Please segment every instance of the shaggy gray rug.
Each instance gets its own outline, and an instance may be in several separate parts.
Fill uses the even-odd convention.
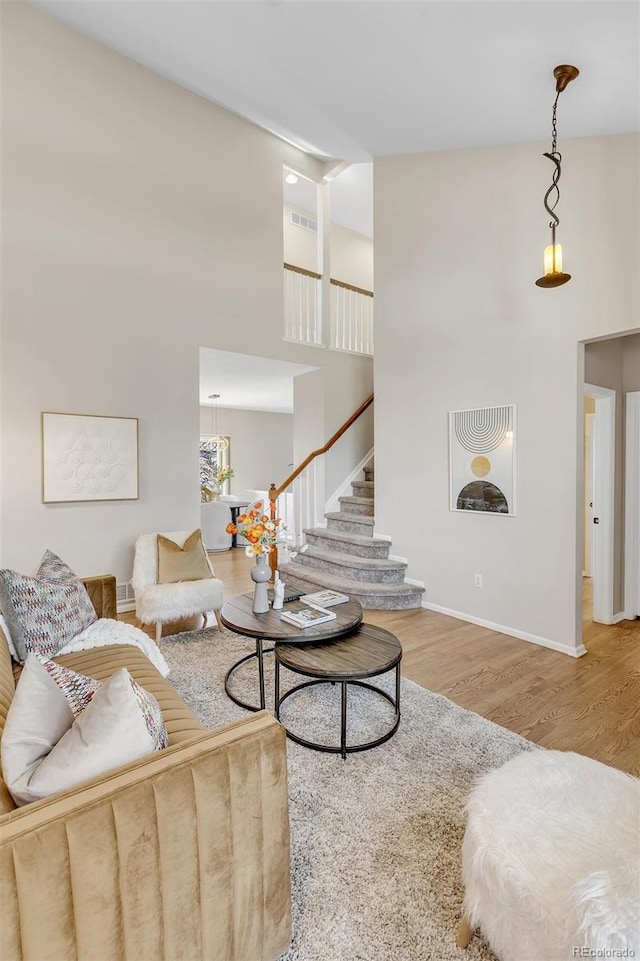
[[[464,800],[477,775],[532,747],[531,743],[436,694],[403,679],[400,727],[392,739],[377,748],[346,757],[312,751],[288,740],[293,898],[293,943],[282,961],[493,961],[494,955],[478,935],[464,952],[454,945],[463,893],[460,871],[460,850],[464,829]],[[252,639],[207,629],[164,638],[161,648],[171,668],[170,680],[205,725],[214,727],[247,715],[224,694],[223,677],[231,664],[256,647]],[[283,707],[283,719],[297,734],[336,744],[339,733],[339,687],[324,686],[294,695]],[[372,693],[357,691],[350,697],[348,738],[369,738],[390,725],[391,707]],[[254,659],[236,673],[232,690],[245,701],[257,700],[257,665]],[[273,655],[266,656],[267,708],[273,707]],[[283,670],[284,679],[297,684],[303,679]],[[376,681],[391,690],[392,675]]]

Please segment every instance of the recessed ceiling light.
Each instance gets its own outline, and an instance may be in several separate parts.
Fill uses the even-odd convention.
[[[290,172],[284,178],[286,183],[292,185],[298,182],[298,177],[294,173]]]

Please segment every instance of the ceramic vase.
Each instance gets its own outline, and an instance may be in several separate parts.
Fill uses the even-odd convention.
[[[250,570],[250,575],[255,584],[254,592],[253,605],[252,609],[254,613],[266,613],[269,609],[269,603],[267,589],[267,584],[271,576],[271,571],[267,561],[267,555],[263,553],[256,556],[256,563]]]

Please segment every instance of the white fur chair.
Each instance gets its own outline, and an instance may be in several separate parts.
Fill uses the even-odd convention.
[[[213,611],[220,628],[219,612],[223,602],[223,586],[221,581],[215,577],[208,558],[207,562],[211,571],[211,578],[158,585],[158,566],[157,533],[140,535],[136,541],[132,582],[135,595],[137,618],[144,624],[156,623],[156,642],[160,642],[163,624],[185,617],[202,614],[206,626],[209,612]],[[181,547],[193,531],[160,532]]]
[[[639,853],[640,781],[615,769],[577,754],[543,750],[523,753],[482,778],[473,789],[467,802],[468,820],[463,846],[463,874],[465,886],[465,914],[458,933],[458,946],[467,947],[474,927],[479,927],[501,961],[563,961],[576,957],[582,947],[597,957],[597,952],[620,951],[619,957],[640,957],[640,868]]]

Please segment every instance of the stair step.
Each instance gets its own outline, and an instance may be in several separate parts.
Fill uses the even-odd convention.
[[[361,480],[352,482],[351,485],[353,491],[353,495],[362,498],[373,498],[374,496],[375,485],[373,481]]]
[[[374,501],[372,497],[349,496],[342,496],[338,498],[342,510],[352,514],[373,515],[374,511]]]
[[[374,519],[373,515],[353,514],[346,512],[338,511],[340,512],[329,512],[324,515],[327,520],[328,525],[328,529],[361,534],[372,534],[373,531]]]
[[[307,543],[325,550],[332,550],[337,552],[355,555],[361,557],[387,558],[391,542],[351,532],[346,532],[324,528],[312,528],[303,530]]]
[[[303,545],[297,553],[295,559],[295,563],[344,578],[370,583],[403,584],[407,563],[387,559],[365,558],[350,554],[341,553],[331,550],[325,550],[309,545]]]
[[[279,566],[280,573],[287,584],[309,592],[323,588],[328,588],[342,592],[359,601],[364,609],[388,609],[392,610],[420,608],[424,589],[416,586],[407,584],[367,583],[336,576],[327,572],[314,569],[295,562]]]

